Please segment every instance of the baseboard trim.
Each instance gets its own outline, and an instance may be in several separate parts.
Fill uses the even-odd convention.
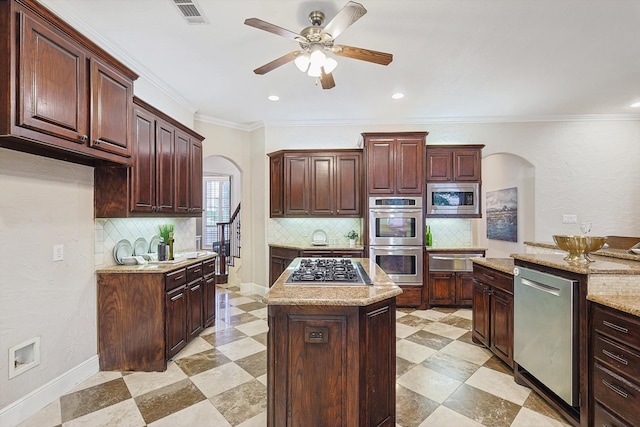
[[[240,286],[240,293],[253,294],[264,296],[269,288],[262,286],[255,283],[241,283]]]
[[[46,406],[67,393],[77,385],[98,372],[99,372],[99,356],[95,355],[73,368],[0,410],[0,426],[13,427],[30,417]]]

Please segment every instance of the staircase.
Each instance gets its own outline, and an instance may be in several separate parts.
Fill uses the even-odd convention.
[[[240,258],[241,225],[240,220],[241,205],[240,202],[228,222],[217,223],[219,240],[217,247],[218,256],[216,260],[216,284],[223,284],[228,282],[229,266],[234,266],[234,260]]]

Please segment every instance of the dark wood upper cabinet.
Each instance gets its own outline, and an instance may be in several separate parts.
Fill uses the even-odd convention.
[[[427,162],[426,169],[427,173],[426,182],[474,182],[481,183],[481,153],[484,145],[435,145],[426,147],[426,153]]]
[[[7,59],[0,62],[0,79],[3,85],[0,95],[0,146],[30,153],[88,165],[115,164],[129,165],[131,159],[133,82],[137,75],[36,2],[31,0],[0,1],[0,39],[8,41],[0,46],[0,56]]]
[[[95,217],[157,216],[161,215],[198,216],[202,213],[202,143],[203,137],[172,119],[143,101],[136,98],[133,117],[134,139],[132,146],[133,162],[130,168],[96,167],[94,171],[94,181]]]
[[[363,133],[367,165],[367,190],[369,195],[424,195],[424,151],[427,132],[407,132],[405,133]]]
[[[270,217],[318,217],[339,216],[360,217],[362,213],[362,150],[284,150],[268,154],[270,158]]]

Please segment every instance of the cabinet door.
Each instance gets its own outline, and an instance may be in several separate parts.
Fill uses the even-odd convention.
[[[284,156],[276,156],[270,158],[270,217],[280,217],[284,216]]]
[[[362,208],[361,210],[362,198],[361,189],[362,177],[361,164],[362,154],[343,154],[336,156],[335,180],[336,182],[336,202],[335,211],[336,215],[353,216],[361,216]]]
[[[20,12],[20,29],[19,50],[20,72],[18,102],[18,125],[81,144],[85,145],[88,138],[88,121],[86,56],[81,47],[48,26]]]
[[[284,181],[285,185],[284,193],[285,211],[285,215],[300,216],[307,216],[309,213],[309,158],[306,156],[291,157],[285,156],[284,161],[285,173],[285,177]]]
[[[178,213],[188,213],[190,206],[189,193],[190,169],[189,164],[190,162],[189,153],[191,142],[189,136],[182,131],[176,130],[175,137],[175,211]]]
[[[419,195],[423,194],[424,180],[424,141],[422,138],[398,138],[396,141],[395,156],[396,193],[401,194],[414,194]]]
[[[480,150],[457,150],[453,152],[453,179],[456,181],[466,181],[479,182],[481,178],[480,165],[481,165]]]
[[[490,288],[481,282],[477,281],[474,281],[474,285],[472,309],[472,334],[474,339],[487,347],[489,346],[490,332],[490,299],[489,294]]]
[[[190,213],[195,214],[201,214],[203,210],[203,152],[202,143],[197,140],[191,139],[190,152],[189,197],[190,205]]]
[[[334,162],[334,156],[318,156],[314,155],[309,158],[310,178],[310,215],[334,215],[335,206]]]
[[[202,278],[188,284],[188,332],[189,330],[188,339],[190,340],[198,336],[200,332],[204,329],[204,288],[203,286],[204,282]]]
[[[451,182],[453,178],[452,163],[453,165],[453,155],[451,150],[447,149],[433,149],[427,149],[426,182]]]
[[[169,213],[174,211],[174,188],[175,170],[174,161],[175,139],[175,128],[161,119],[156,121],[156,142],[155,146],[156,152],[155,162],[156,174],[156,211]]]
[[[456,280],[455,273],[447,272],[436,272],[432,273],[429,273],[429,303],[435,305],[453,305],[455,302],[455,294]]]
[[[506,363],[513,368],[514,363],[513,360],[513,296],[493,287],[491,298],[491,317],[490,321],[491,333],[491,350]]]
[[[215,319],[215,297],[216,293],[215,280],[215,275],[211,274],[204,277],[204,299],[203,303],[204,313],[204,327],[209,327],[214,325]]]
[[[131,80],[121,75],[94,57],[91,61],[91,125],[90,146],[96,149],[126,157],[131,156],[131,129],[133,86]]]
[[[134,108],[134,122],[133,163],[131,169],[131,210],[134,212],[153,212],[155,209],[156,185],[155,164],[155,118],[151,113],[139,108]]]
[[[456,278],[456,304],[462,306],[471,306],[473,301],[474,286],[472,273],[457,273]]]
[[[187,305],[186,284],[166,293],[166,321],[167,359],[178,353],[187,344]]]
[[[395,139],[391,138],[372,138],[365,141],[367,152],[367,186],[369,194],[394,194],[395,190],[395,167],[394,163],[395,159],[394,146]]]

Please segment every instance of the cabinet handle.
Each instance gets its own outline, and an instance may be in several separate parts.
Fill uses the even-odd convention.
[[[603,325],[611,328],[618,331],[626,334],[627,332],[628,334],[628,329],[617,325],[612,323],[605,320],[603,320]]]
[[[616,393],[625,399],[628,398],[628,393],[627,393],[619,388],[610,383],[605,380],[602,380],[603,384]]]
[[[628,365],[628,361],[625,359],[603,348],[602,353],[611,358],[625,365]]]
[[[170,299],[172,300],[170,301],[175,301],[183,297],[184,295],[185,294],[181,293],[177,295],[176,295]]]
[[[201,269],[195,269],[197,270],[193,270],[194,275],[195,274],[199,274],[201,273]]]
[[[192,291],[198,290],[201,286],[202,285],[198,285],[196,286],[191,288],[191,292]]]
[[[174,277],[174,282],[177,281],[181,280],[185,277],[182,275]]]
[[[495,277],[487,274],[482,273],[484,274],[482,275],[490,280],[493,280],[491,281],[495,280]]]

